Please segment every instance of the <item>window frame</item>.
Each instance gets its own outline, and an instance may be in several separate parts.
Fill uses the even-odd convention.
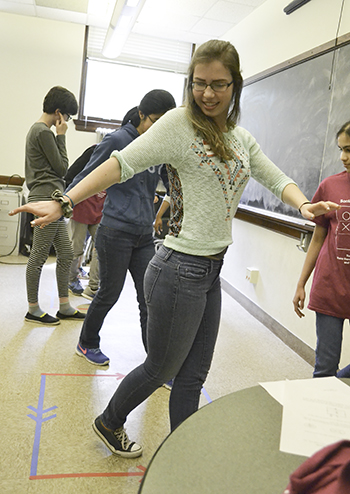
[[[76,131],[91,132],[96,132],[96,128],[105,128],[114,130],[120,128],[122,122],[121,120],[107,119],[91,117],[84,117],[83,111],[85,104],[86,82],[88,66],[88,46],[89,26],[86,26],[83,50],[83,57],[81,75],[78,116],[77,118],[73,119]],[[183,97],[185,94],[185,90],[188,78],[184,77]],[[191,56],[194,54],[195,45],[192,45]]]

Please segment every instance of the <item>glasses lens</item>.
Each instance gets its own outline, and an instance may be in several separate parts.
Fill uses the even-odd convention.
[[[192,85],[193,89],[197,91],[203,91],[205,90],[207,86],[206,83],[202,82],[193,82]]]
[[[211,86],[212,90],[216,92],[223,92],[227,89],[228,85],[229,84],[223,83],[212,83]]]

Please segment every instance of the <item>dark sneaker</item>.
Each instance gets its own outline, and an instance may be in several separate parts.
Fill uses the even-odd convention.
[[[82,347],[80,343],[77,346],[76,350],[76,354],[82,357],[85,357],[86,360],[93,364],[98,365],[108,365],[110,361],[110,360],[107,356],[103,354],[99,348],[91,349],[86,348]]]
[[[142,447],[134,442],[130,442],[126,432],[124,428],[122,427],[118,429],[114,430],[107,429],[103,424],[101,420],[101,415],[95,419],[95,420],[92,426],[95,432],[106,445],[114,454],[127,458],[135,458],[142,455]]]
[[[80,295],[82,294],[84,290],[79,280],[77,278],[76,280],[69,284],[68,287],[69,291],[73,294],[76,295]]]
[[[76,311],[72,314],[67,314],[61,313],[59,310],[56,314],[56,317],[60,319],[71,320],[81,320],[85,319],[86,315],[85,313],[82,313],[77,310],[74,310]]]
[[[57,325],[61,324],[59,319],[49,315],[50,314],[45,313],[41,316],[34,316],[28,312],[25,316],[25,320],[29,322],[33,322],[45,325]]]
[[[84,290],[82,294],[82,298],[83,297],[89,300],[93,300],[98,290],[92,290],[88,285]]]

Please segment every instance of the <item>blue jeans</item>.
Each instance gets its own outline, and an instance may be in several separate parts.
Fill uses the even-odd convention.
[[[177,252],[162,246],[157,252],[149,264],[145,277],[145,294],[148,311],[147,335],[148,339],[148,354],[145,362],[128,374],[120,384],[104,412],[102,418],[103,423],[109,428],[114,429],[121,427],[124,423],[128,414],[163,384],[175,376],[170,398],[170,414],[171,430],[175,429],[179,424],[198,409],[200,392],[209,370],[217,337],[221,310],[221,301],[220,272],[223,261],[218,261],[203,257],[193,256]]]
[[[340,359],[341,351],[344,319],[331,316],[316,312],[316,326],[317,342],[315,360],[315,365],[313,377],[317,377],[336,376]],[[342,376],[338,374],[338,377],[345,377],[347,376]]]
[[[152,234],[136,235],[99,225],[97,232],[95,245],[98,253],[100,280],[100,288],[90,305],[80,335],[80,344],[87,348],[98,348],[100,341],[99,333],[105,318],[107,314],[117,301],[123,288],[128,270],[130,271],[135,286],[139,308],[143,342],[146,349],[147,309],[144,296],[143,283],[147,266],[155,251]]]

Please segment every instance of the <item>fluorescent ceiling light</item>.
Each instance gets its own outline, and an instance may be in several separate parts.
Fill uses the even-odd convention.
[[[146,0],[116,0],[115,6],[109,27],[106,36],[102,52],[105,57],[110,58],[115,58],[119,56],[129,35]]]
[[[137,7],[137,6],[139,2],[139,0],[127,0],[127,6],[132,7],[132,8]]]

